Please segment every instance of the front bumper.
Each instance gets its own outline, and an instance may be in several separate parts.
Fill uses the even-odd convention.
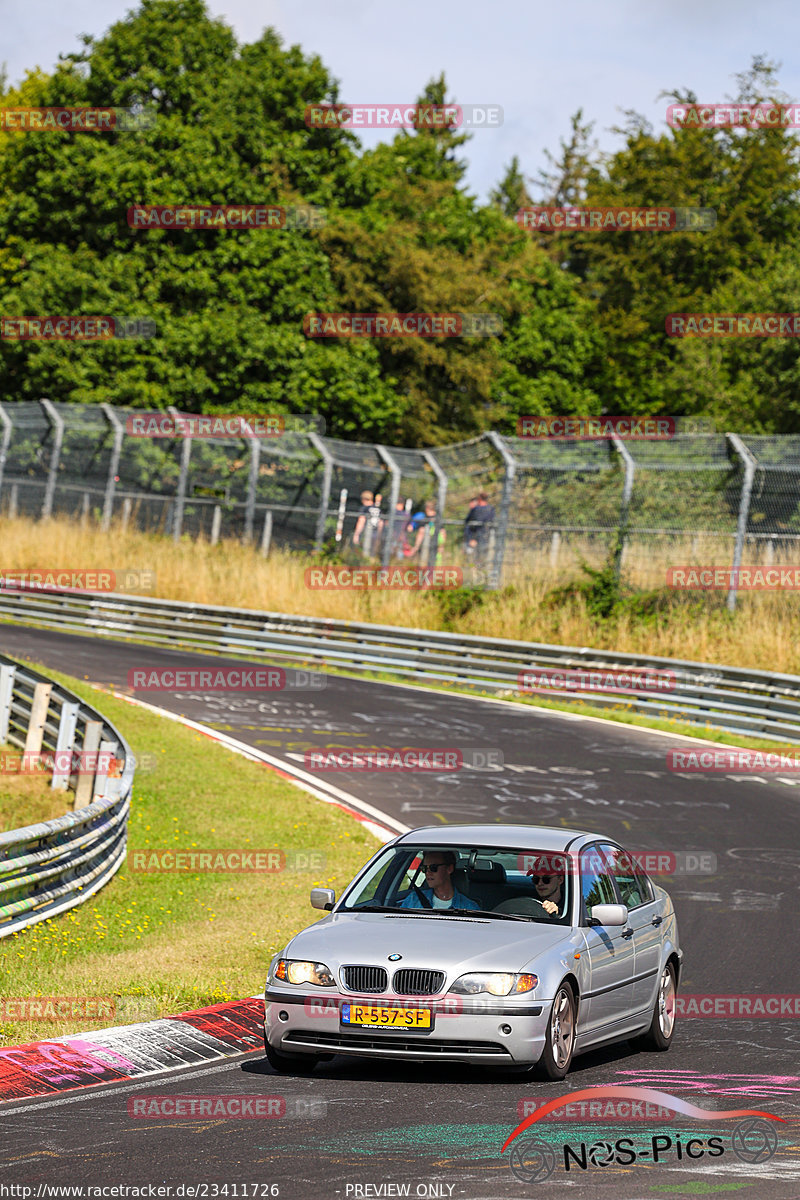
[[[473,1063],[529,1065],[538,1061],[543,1051],[550,1001],[529,999],[510,1002],[502,997],[494,997],[475,1012],[462,1002],[476,1003],[472,997],[413,998],[384,995],[359,996],[330,989],[332,994],[288,992],[271,986],[265,992],[265,1038],[274,1050],[288,1054],[341,1054],[422,1061],[435,1059]],[[342,1003],[422,1008],[431,1010],[433,1027],[429,1030],[399,1028],[363,1029],[342,1026],[339,1009]]]

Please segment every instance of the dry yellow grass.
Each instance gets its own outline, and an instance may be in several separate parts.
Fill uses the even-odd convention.
[[[43,772],[18,772],[22,759],[21,752],[12,747],[0,745],[0,828],[0,832],[14,830],[65,815],[71,808],[72,793],[51,788],[48,775]]]
[[[0,519],[1,570],[50,567],[153,571],[156,583],[149,594],[176,600],[432,629],[446,628],[441,608],[434,594],[411,591],[323,591],[306,588],[303,574],[311,561],[308,555],[275,551],[265,560],[254,547],[227,540],[213,546],[203,539],[174,542],[162,536],[117,528],[103,534],[97,527],[63,519],[39,521]],[[678,607],[647,624],[624,617],[614,622],[601,622],[591,616],[580,598],[554,607],[543,603],[547,591],[581,575],[574,549],[553,569],[546,552],[526,559],[527,575],[506,573],[511,586],[487,595],[484,603],[448,626],[464,633],[635,652],[795,673],[800,671],[797,596],[790,592],[741,592],[736,614],[726,613],[723,592],[708,594],[693,613]],[[633,546],[626,557],[624,579],[629,586],[663,587],[666,567],[678,563],[725,563],[729,545],[688,538],[666,545]]]

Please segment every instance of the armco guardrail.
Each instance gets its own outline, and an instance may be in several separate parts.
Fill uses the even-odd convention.
[[[504,696],[518,695],[519,673],[536,667],[623,670],[650,668],[675,672],[675,690],[629,695],[612,692],[558,691],[556,698],[583,699],[595,706],[605,706],[783,742],[800,743],[800,677],[672,659],[366,624],[129,596],[10,590],[0,587],[0,618],[74,631],[220,653],[372,673],[438,684],[455,684]]]
[[[17,747],[28,755],[53,754],[54,760],[51,786],[58,791],[73,787],[75,810],[55,819],[0,834],[0,938],[83,903],[108,882],[125,860],[127,824],[135,767],[133,753],[124,738],[105,717],[67,689],[14,660],[0,654],[0,743]]]

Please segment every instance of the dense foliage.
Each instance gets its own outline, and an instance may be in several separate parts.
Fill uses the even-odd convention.
[[[157,114],[153,127],[131,133],[0,132],[0,288],[3,315],[108,314],[154,320],[156,337],[102,342],[0,341],[0,381],[5,399],[39,399],[204,411],[321,413],[335,435],[416,446],[462,438],[492,427],[512,434],[519,415],[605,412],[710,416],[722,427],[787,433],[800,429],[797,344],[792,338],[678,342],[665,336],[664,319],[669,311],[800,311],[800,271],[793,252],[800,216],[796,139],[786,130],[653,130],[633,115],[617,153],[601,160],[591,143],[591,126],[576,114],[570,141],[534,183],[515,157],[488,203],[482,204],[464,187],[466,136],[448,127],[404,131],[367,153],[347,129],[306,127],[306,105],[339,100],[336,80],[319,58],[283,46],[273,30],[243,47],[200,0],[143,0],[137,10],[59,65],[52,77],[33,72],[20,87],[1,89],[3,106],[143,105]],[[717,209],[717,228],[701,234],[528,233],[513,221],[518,206],[529,202],[698,206]],[[312,339],[303,332],[303,315],[320,311],[493,312],[503,317],[501,337]],[[327,222],[316,230],[131,229],[126,212],[132,204],[259,204],[312,204],[324,208]],[[741,99],[776,95],[773,67],[757,60],[739,82]],[[420,99],[444,103],[447,87],[443,78],[429,82]]]

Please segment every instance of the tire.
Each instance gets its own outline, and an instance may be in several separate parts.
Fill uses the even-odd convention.
[[[647,1032],[633,1039],[634,1048],[661,1051],[669,1049],[674,1034],[675,1024],[676,995],[675,972],[673,962],[668,962],[662,971],[650,1026]]]
[[[548,1019],[544,1050],[537,1066],[538,1072],[551,1080],[561,1080],[565,1078],[571,1066],[574,1049],[576,1032],[576,1009],[575,998],[571,988],[567,983],[562,983],[559,987],[553,1002]]]
[[[265,1052],[267,1060],[274,1071],[280,1074],[311,1074],[320,1060],[318,1056],[312,1055],[287,1055],[277,1051],[270,1045],[265,1036]]]

